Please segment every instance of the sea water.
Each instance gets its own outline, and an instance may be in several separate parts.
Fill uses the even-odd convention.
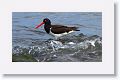
[[[13,12],[12,15],[12,46],[13,61],[20,61],[20,62],[24,61],[28,62],[29,61],[50,62],[101,62],[102,60],[102,13],[100,12]],[[70,34],[66,36],[61,37],[61,39],[59,40],[55,40],[54,37],[46,33],[44,29],[44,26],[41,26],[38,30],[34,29],[38,24],[42,22],[44,18],[48,18],[51,20],[52,24],[56,24],[65,25],[70,27],[77,26],[80,31],[75,32]]]

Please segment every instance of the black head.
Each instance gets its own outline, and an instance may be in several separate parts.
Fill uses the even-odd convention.
[[[51,25],[51,21],[47,18],[46,17],[43,21],[45,25]]]
[[[42,21],[44,22],[42,22],[34,28],[36,29],[43,25],[44,23],[45,25],[46,26],[51,25],[51,21],[47,18],[46,18]]]

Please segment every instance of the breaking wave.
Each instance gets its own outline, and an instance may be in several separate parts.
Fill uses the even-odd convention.
[[[79,34],[78,36],[73,35],[73,37],[72,35],[70,39],[70,37],[66,37],[66,36],[58,40],[43,40],[45,41],[39,40],[32,40],[31,43],[27,46],[13,45],[13,50],[12,48],[13,54],[13,62],[30,62],[28,61],[33,62],[101,62],[102,60],[102,38],[100,36],[94,35],[89,37],[83,34]]]

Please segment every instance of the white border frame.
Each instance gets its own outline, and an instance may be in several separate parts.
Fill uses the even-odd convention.
[[[32,0],[0,0],[0,43],[0,73],[7,74],[114,74],[114,5],[112,0],[69,0],[36,0],[38,1]],[[12,62],[12,12],[102,12],[102,62]]]

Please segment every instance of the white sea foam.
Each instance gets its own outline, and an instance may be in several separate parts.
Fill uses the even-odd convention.
[[[72,44],[71,45],[76,43],[72,42],[69,42],[68,44]]]

